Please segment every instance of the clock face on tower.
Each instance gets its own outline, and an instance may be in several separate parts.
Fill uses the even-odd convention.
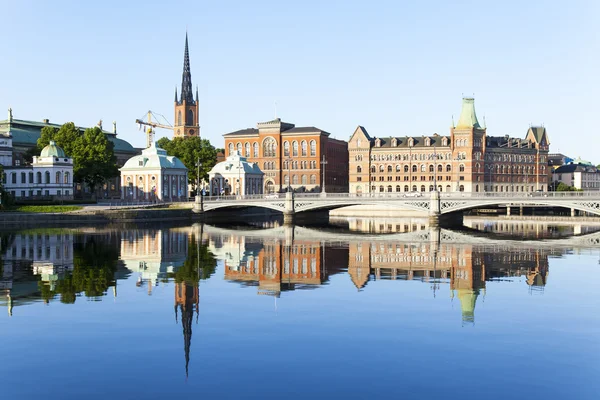
[[[189,131],[189,135],[191,136],[195,135],[195,133],[194,129],[190,129]]]

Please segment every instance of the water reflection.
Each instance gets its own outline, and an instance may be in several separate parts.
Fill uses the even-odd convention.
[[[337,283],[350,282],[359,293],[379,289],[377,281],[397,281],[397,290],[403,290],[402,281],[417,281],[429,286],[432,297],[437,298],[441,292],[450,294],[441,301],[460,303],[461,325],[475,325],[477,306],[489,282],[508,281],[521,286],[532,294],[542,294],[549,278],[549,259],[571,252],[571,248],[531,246],[517,249],[504,241],[489,241],[484,244],[443,242],[440,231],[432,231],[426,220],[414,218],[409,221],[397,221],[353,219],[334,223],[335,227],[346,226],[352,231],[371,233],[396,233],[429,232],[428,240],[407,242],[395,240],[326,235],[316,229],[281,227],[271,224],[272,231],[254,231],[254,236],[240,231],[197,224],[192,226],[154,229],[149,227],[52,230],[34,230],[0,235],[0,288],[5,294],[0,304],[7,307],[8,315],[12,315],[16,306],[23,307],[35,302],[73,304],[80,297],[96,301],[109,294],[116,297],[118,283],[147,288],[146,293],[151,296],[155,287],[174,286],[174,319],[182,328],[186,377],[189,372],[193,325],[199,321],[200,281],[211,279],[221,279],[243,287],[256,287],[256,294],[280,297],[283,293],[301,290],[324,288],[332,283],[332,276],[338,276]],[[215,274],[218,264],[222,265],[222,274]],[[479,221],[474,220],[471,227],[479,229]],[[504,230],[503,225],[495,224],[497,229]],[[548,230],[542,223],[541,230]]]

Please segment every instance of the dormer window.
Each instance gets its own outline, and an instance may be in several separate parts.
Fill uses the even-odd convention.
[[[408,143],[409,147],[414,147],[414,140],[413,138],[409,138]]]
[[[375,147],[381,147],[381,141],[380,139],[376,139],[375,145],[377,146]]]
[[[431,140],[429,137],[425,139],[425,145],[427,146],[431,146]]]
[[[391,142],[391,146],[393,147],[397,147],[397,139],[395,138],[393,138]]]
[[[447,146],[448,144],[448,140],[445,136],[443,139],[442,137],[442,144],[443,146]]]

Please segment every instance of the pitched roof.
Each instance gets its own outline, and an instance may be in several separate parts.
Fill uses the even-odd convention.
[[[600,173],[600,171],[596,167],[582,164],[578,164],[570,163],[572,164],[563,165],[559,167],[554,170],[555,173],[568,173],[579,172],[596,173]]]
[[[389,148],[393,147],[400,148],[409,148],[408,144],[410,139],[412,138],[414,142],[412,147],[449,147],[451,142],[449,136],[436,136],[414,137],[406,136],[404,137],[396,137],[378,138],[374,138],[374,144],[379,140],[380,142],[380,146],[374,148]],[[447,137],[447,145],[445,146],[442,145],[442,138]],[[425,141],[426,138],[430,138],[431,142],[430,146],[426,146]],[[392,146],[393,139],[396,139],[396,146]]]
[[[529,131],[532,132],[534,139],[535,137],[536,142],[540,143],[546,132],[545,127],[531,127],[530,126]]]
[[[248,129],[244,129],[228,133],[227,133],[222,136],[229,136],[248,135],[257,135],[259,131],[257,130],[259,129],[251,128],[246,128]]]
[[[465,97],[462,101],[462,107],[460,117],[457,125],[456,126],[457,129],[474,128],[481,128],[476,116],[474,105],[474,98],[470,97]]]
[[[284,134],[310,133],[320,133],[325,135],[328,136],[331,134],[327,132],[315,127],[295,127],[282,132]]]

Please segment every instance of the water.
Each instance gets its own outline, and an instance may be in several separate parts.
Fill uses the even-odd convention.
[[[512,239],[506,235],[506,223],[472,221],[468,231],[434,231],[423,220],[359,220],[333,221],[330,227],[282,227],[270,222],[261,227],[169,226],[118,226],[72,229],[39,229],[1,233],[0,310],[2,349],[0,376],[2,399],[153,399],[189,395],[199,398],[239,399],[278,398],[329,398],[363,399],[380,398],[598,399],[600,364],[600,297],[594,277],[599,268],[600,246],[593,246],[596,228],[569,227],[584,236],[546,235],[559,230],[536,223],[532,230],[517,226],[507,230],[528,232]]]

